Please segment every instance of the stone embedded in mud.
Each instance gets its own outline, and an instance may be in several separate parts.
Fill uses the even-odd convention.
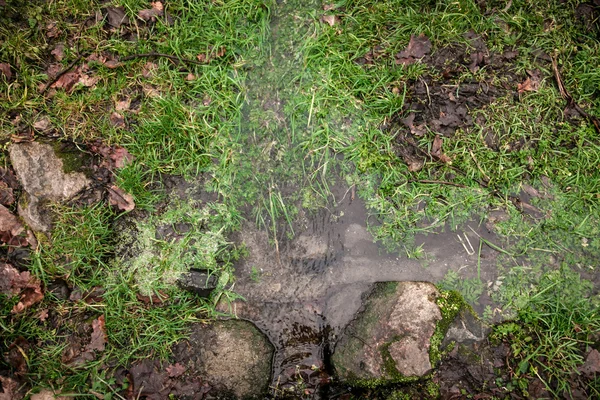
[[[88,186],[90,182],[83,173],[77,172],[65,173],[62,159],[57,156],[52,145],[36,142],[13,144],[9,150],[11,162],[18,178],[27,193],[39,199],[45,199],[53,201],[67,201],[80,191]]]
[[[267,391],[269,385],[274,348],[267,338],[250,322],[239,320],[215,321],[209,325],[197,324],[192,327],[192,332],[188,340],[177,345],[174,350],[174,358],[180,363],[189,367],[188,371],[192,371],[213,388],[208,394],[221,398],[225,396],[233,396],[238,399],[263,398]]]
[[[63,160],[58,157],[52,145],[37,142],[13,144],[9,149],[11,162],[17,176],[28,196],[23,196],[18,206],[19,214],[33,230],[45,232],[51,229],[51,218],[43,209],[42,203],[46,201],[57,202],[63,202],[70,199],[83,189],[89,186],[90,182],[83,173],[77,172],[66,173],[64,169]]]
[[[333,364],[340,379],[355,384],[369,385],[375,383],[397,382],[410,378],[418,378],[430,372],[432,368],[429,355],[430,341],[438,322],[443,318],[435,299],[440,295],[434,284],[423,282],[386,282],[376,284],[375,289],[368,298],[362,311],[346,328],[337,344],[332,358]]]
[[[201,297],[209,297],[213,290],[217,288],[218,278],[215,274],[210,274],[208,270],[197,270],[193,269],[186,273],[181,275],[178,281],[179,286],[183,289],[194,293]]]

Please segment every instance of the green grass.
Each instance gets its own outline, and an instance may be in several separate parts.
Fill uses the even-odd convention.
[[[597,328],[597,316],[583,301],[589,294],[589,283],[568,271],[595,273],[598,264],[600,203],[600,144],[593,126],[585,120],[568,121],[563,114],[565,104],[555,84],[550,64],[534,58],[540,51],[557,58],[564,83],[577,103],[593,115],[600,115],[600,44],[573,16],[577,2],[516,0],[504,11],[505,1],[488,1],[484,11],[473,0],[445,1],[339,1],[332,10],[323,11],[317,2],[237,0],[203,2],[169,1],[166,9],[173,18],[173,25],[162,19],[148,26],[135,17],[149,2],[137,0],[112,1],[106,5],[123,5],[133,25],[113,33],[100,23],[85,24],[105,3],[67,0],[29,2],[8,0],[7,13],[0,16],[0,62],[10,63],[15,79],[0,87],[0,138],[6,148],[12,135],[27,131],[39,119],[47,115],[62,140],[84,144],[95,139],[124,146],[136,160],[116,173],[116,184],[134,196],[141,219],[130,226],[140,258],[115,258],[126,239],[118,221],[125,219],[103,203],[89,208],[55,206],[61,216],[49,240],[43,241],[29,268],[47,284],[58,277],[86,292],[98,286],[106,289],[100,303],[71,302],[47,296],[42,304],[20,316],[9,315],[15,298],[2,307],[3,350],[19,335],[39,344],[30,356],[31,381],[81,392],[96,386],[109,393],[101,364],[124,365],[151,354],[167,358],[169,346],[185,335],[186,323],[214,315],[214,302],[219,296],[236,297],[229,289],[232,261],[244,253],[230,244],[227,237],[246,217],[268,232],[274,247],[298,232],[298,216],[335,205],[332,188],[337,185],[353,186],[369,210],[374,237],[389,250],[417,258],[427,251],[414,245],[415,234],[461,229],[468,220],[484,221],[491,210],[503,210],[509,218],[493,225],[499,248],[498,284],[488,288],[481,278],[464,279],[458,271],[450,271],[441,285],[458,290],[473,305],[486,290],[506,315],[519,321],[511,332],[496,330],[499,340],[515,339],[519,346],[518,362],[528,361],[521,375],[538,373],[556,394],[566,390],[568,373],[581,363],[582,336],[571,331],[573,320],[587,332]],[[453,84],[488,81],[508,84],[513,88],[473,113],[475,125],[444,138],[443,152],[452,159],[452,167],[427,159],[421,171],[411,172],[399,154],[401,130],[382,128],[392,117],[406,113],[411,84],[420,79]],[[408,66],[395,65],[394,56],[408,45],[411,35],[426,34],[431,40],[434,52],[456,44],[469,46],[464,34],[470,30],[483,35],[490,51],[518,50],[518,56],[508,68],[513,75],[505,76],[490,68],[462,72],[449,80],[431,66],[418,62]],[[39,86],[47,83],[47,60],[64,67],[93,53],[116,58],[155,51],[191,61],[222,47],[226,53],[201,66],[165,58],[136,58],[115,69],[82,59],[98,82],[92,87],[76,86],[72,92],[39,93]],[[65,340],[85,313],[87,318],[105,314],[109,343],[106,351],[84,369],[72,368],[60,362]],[[217,296],[205,302],[172,287],[173,277],[195,264],[222,276]],[[165,173],[201,181],[202,190],[216,193],[218,200],[207,204],[167,199],[160,182]],[[548,196],[529,200],[545,217],[537,220],[520,211],[512,201],[527,184]],[[539,91],[515,96],[516,86],[531,69],[539,69],[543,77]],[[185,221],[194,227],[177,240],[155,238],[157,227]],[[32,317],[43,307],[60,310],[60,324],[52,334],[51,327]],[[135,107],[122,111],[127,126],[115,127],[109,117],[122,99],[131,99]],[[135,294],[168,293],[170,301],[158,306],[144,305]],[[429,152],[436,132],[415,139],[420,148]],[[60,43],[66,43],[64,60],[56,62],[49,53]],[[319,20],[324,13],[339,17],[334,27]],[[371,49],[378,54],[371,65],[360,60]],[[58,36],[48,37],[48,22],[56,22]],[[572,295],[558,299],[553,288],[561,287]],[[155,64],[154,73],[144,75],[148,62]],[[562,336],[570,339],[563,349],[557,342]],[[493,135],[497,146],[485,143]]]

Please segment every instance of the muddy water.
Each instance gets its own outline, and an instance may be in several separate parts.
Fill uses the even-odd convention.
[[[419,238],[428,257],[422,260],[409,259],[405,256],[387,253],[376,244],[367,229],[367,211],[359,198],[352,199],[345,188],[338,187],[333,191],[337,199],[342,199],[337,206],[302,218],[294,239],[280,243],[279,253],[269,241],[267,234],[250,223],[242,230],[238,240],[246,244],[250,255],[236,266],[236,283],[234,290],[246,299],[231,304],[231,311],[239,317],[253,322],[266,333],[276,348],[272,384],[282,388],[301,379],[308,380],[314,367],[326,368],[328,352],[332,351],[337,336],[359,309],[364,295],[368,293],[375,281],[440,281],[449,269],[475,274],[477,270],[479,237],[467,227],[461,232],[463,243],[468,238],[475,250],[467,252],[454,231]],[[492,249],[483,248],[480,263],[482,281],[494,282],[495,277],[495,258]],[[469,224],[479,235],[491,239],[485,227]]]

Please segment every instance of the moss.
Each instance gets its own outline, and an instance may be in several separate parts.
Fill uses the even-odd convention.
[[[57,157],[61,159],[62,163],[62,168],[64,173],[82,172],[84,166],[86,162],[86,156],[82,152],[75,150],[77,149],[65,148],[65,144],[60,142],[56,141],[51,143],[55,153]]]
[[[461,311],[465,310],[475,315],[473,310],[465,301],[459,292],[455,291],[446,291],[440,290],[440,295],[436,300],[437,305],[439,306],[442,318],[437,324],[434,333],[431,338],[430,343],[430,361],[432,366],[435,367],[441,360],[444,354],[450,350],[450,349],[443,350],[441,345],[450,325]]]

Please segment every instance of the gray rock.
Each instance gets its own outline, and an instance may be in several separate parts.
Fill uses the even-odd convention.
[[[475,316],[472,310],[465,308],[460,312],[449,326],[441,347],[445,347],[452,342],[463,344],[470,344],[483,341],[487,336],[490,329],[483,324],[483,322]]]
[[[175,359],[187,366],[213,388],[209,394],[220,396],[230,395],[240,399],[246,399],[263,398],[268,389],[271,371],[271,365],[274,349],[266,337],[250,322],[239,320],[215,321],[209,325],[199,324],[194,325],[189,340],[177,345],[174,350]]]
[[[60,202],[68,200],[80,191],[88,186],[90,182],[83,173],[77,172],[64,173],[63,160],[58,157],[52,145],[36,142],[13,144],[9,149],[11,162],[18,178],[26,192],[35,198]]]
[[[13,144],[9,149],[11,162],[18,178],[28,196],[24,196],[18,206],[19,214],[23,219],[34,231],[48,232],[51,228],[51,218],[41,205],[44,201],[63,202],[68,200],[90,184],[90,182],[83,173],[77,172],[66,173],[64,169],[63,160],[58,157],[52,145],[36,142]]]
[[[52,217],[50,213],[38,198],[31,196],[24,192],[18,204],[18,214],[31,229],[38,232],[47,232],[51,230],[52,224]]]
[[[356,384],[386,383],[424,376],[432,369],[429,354],[431,338],[435,331],[437,322],[443,318],[435,300],[440,295],[434,284],[422,282],[387,282],[377,284],[374,290],[369,296],[362,311],[346,328],[336,346],[332,359],[336,371],[340,379]]]

